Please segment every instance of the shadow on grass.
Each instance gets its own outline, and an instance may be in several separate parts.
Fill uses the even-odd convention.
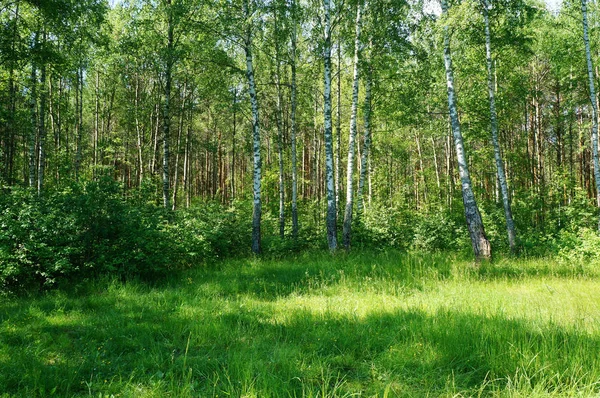
[[[260,396],[312,396],[324,391],[332,396],[347,393],[381,394],[387,388],[399,396],[460,392],[473,393],[481,389],[505,388],[520,375],[525,384],[517,387],[523,389],[535,387],[551,392],[567,388],[581,388],[597,381],[600,374],[600,341],[597,337],[562,329],[554,325],[535,326],[520,320],[508,320],[499,316],[487,317],[447,310],[431,314],[419,311],[400,311],[373,314],[366,317],[325,313],[320,315],[298,308],[281,319],[272,316],[273,303],[247,309],[242,302],[201,300],[173,292],[162,294],[150,291],[121,294],[118,290],[100,296],[66,300],[60,297],[51,297],[19,307],[0,305],[0,392],[26,397],[120,394],[127,396],[163,395],[188,396],[242,395],[250,392]]]
[[[533,277],[582,278],[598,277],[600,274],[600,268],[599,264],[589,263],[585,264],[580,262],[570,263],[566,261],[553,258],[524,258],[520,259],[508,257],[497,260],[491,263],[483,264],[478,271],[478,276],[483,279],[509,279],[520,280]]]
[[[251,295],[258,299],[273,301],[294,294],[304,294],[313,290],[336,286],[342,283],[354,287],[372,285],[380,282],[391,283],[411,289],[421,289],[426,281],[438,281],[451,277],[454,257],[443,254],[411,254],[398,252],[350,254],[342,253],[333,256],[328,253],[319,252],[306,254],[284,260],[258,260],[254,259],[230,261],[224,267],[190,272],[177,281],[175,286],[179,286],[187,278],[191,278],[195,284],[205,284],[210,293],[222,297],[237,297],[241,295]]]

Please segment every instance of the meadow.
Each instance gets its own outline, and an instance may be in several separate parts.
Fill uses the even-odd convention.
[[[598,396],[600,392],[600,266],[593,264],[576,266],[550,258],[524,259],[505,258],[475,266],[471,261],[452,254],[410,254],[392,251],[329,255],[319,251],[284,258],[227,260],[216,265],[177,273],[159,283],[102,279],[26,297],[0,297],[0,397],[459,397],[476,396],[511,397]]]

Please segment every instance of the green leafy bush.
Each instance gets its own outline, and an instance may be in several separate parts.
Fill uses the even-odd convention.
[[[555,248],[559,258],[573,265],[582,265],[600,262],[600,236],[597,230],[588,228],[579,228],[574,230],[563,230],[553,242]]]
[[[29,190],[15,188],[5,194],[0,204],[0,288],[14,290],[36,286],[45,287],[61,281],[93,277],[99,274],[113,274],[122,277],[151,275],[172,269],[180,265],[177,247],[170,244],[168,224],[163,210],[152,206],[133,206],[123,198],[119,185],[110,179],[73,185],[62,191],[46,196],[38,196]]]

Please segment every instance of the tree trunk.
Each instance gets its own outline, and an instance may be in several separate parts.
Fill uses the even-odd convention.
[[[83,92],[83,68],[80,63],[77,71],[76,98],[76,144],[75,167],[75,178],[77,182],[80,176],[82,157],[82,135],[83,121],[81,120],[82,116],[82,104],[83,100],[82,96]]]
[[[516,253],[516,235],[509,198],[508,188],[506,178],[503,162],[501,155],[498,137],[498,129],[497,114],[495,104],[494,76],[492,68],[491,39],[488,10],[490,6],[490,1],[486,0],[484,6],[485,31],[486,39],[487,78],[490,108],[490,118],[492,139],[498,179],[501,191],[507,229],[508,238],[510,249],[512,253]]]
[[[284,172],[283,143],[283,94],[281,86],[281,61],[280,59],[279,30],[277,10],[277,5],[275,5],[274,18],[275,24],[274,41],[275,41],[276,83],[277,94],[276,113],[278,157],[279,175],[279,233],[281,238],[284,238],[285,234],[285,195]]]
[[[16,121],[16,105],[17,83],[15,80],[15,71],[16,67],[15,56],[18,34],[18,25],[20,14],[20,1],[18,0],[15,3],[15,14],[12,32],[11,51],[12,55],[9,64],[9,80],[8,84],[9,98],[9,109],[6,130],[6,139],[4,147],[4,162],[5,168],[4,172],[6,180],[10,185],[13,181],[13,174],[15,155],[17,148],[16,131],[15,133]]]
[[[336,212],[340,207],[341,177],[341,119],[342,115],[341,94],[341,78],[342,80],[341,65],[342,61],[341,52],[342,41],[340,36],[337,48],[337,68],[338,66],[337,75],[337,107],[336,130],[336,139],[337,143],[336,150],[335,175],[335,192]]]
[[[39,196],[42,192],[43,188],[46,160],[45,146],[46,134],[46,127],[45,123],[46,113],[47,91],[46,84],[46,72],[47,68],[45,63],[43,63],[41,69],[40,99],[39,118],[39,139],[38,146],[39,150],[38,165],[38,169],[37,192]],[[44,43],[46,40],[46,33],[44,33]]]
[[[592,134],[591,138],[592,142],[592,151],[594,170],[594,177],[596,185],[596,192],[597,206],[600,207],[600,167],[598,153],[598,109],[596,99],[593,70],[588,33],[587,6],[587,0],[582,0],[583,33],[583,38],[585,46],[590,95],[590,99],[592,107]],[[598,228],[600,232],[600,220],[599,218]]]
[[[179,121],[177,137],[176,152],[175,166],[173,183],[172,206],[172,210],[175,211],[177,206],[178,183],[179,177],[179,166],[181,143],[181,139],[183,132],[185,114],[185,110],[187,94],[187,80],[184,84],[182,96],[181,111]]]
[[[323,0],[324,10],[324,50],[323,54],[324,62],[324,132],[326,167],[327,214],[326,220],[328,245],[331,252],[337,250],[337,219],[335,199],[333,159],[332,115],[331,102],[331,34],[330,11],[330,0]]]
[[[34,59],[32,60],[31,71],[30,107],[30,118],[31,122],[29,140],[29,187],[33,188],[35,186],[36,178],[35,174],[36,168],[36,147],[38,127],[37,106],[37,66]],[[34,46],[37,46],[37,32],[34,39]]]
[[[442,202],[442,195],[441,184],[439,166],[436,148],[436,142],[433,136],[431,137],[432,151],[433,149],[434,164],[436,176],[436,183],[438,194],[438,198],[441,204]]]
[[[429,202],[428,197],[428,191],[427,180],[425,172],[425,168],[423,159],[423,155],[421,147],[421,143],[419,133],[417,130],[415,133],[415,139],[417,147],[417,153],[419,160],[419,166],[420,172],[421,182],[423,186],[423,199],[426,206]]]
[[[135,100],[135,124],[137,139],[137,144],[138,170],[138,187],[142,187],[144,171],[143,156],[143,139],[142,132],[140,127],[139,118],[139,75],[136,75]],[[98,127],[95,128],[98,129]]]
[[[236,197],[235,175],[236,165],[236,145],[237,123],[237,87],[234,87],[233,94],[233,116],[232,137],[232,141],[231,170],[231,196],[234,201]]]
[[[369,156],[371,144],[371,97],[372,75],[371,65],[369,63],[366,69],[365,82],[364,119],[364,140],[361,163],[361,167],[359,181],[359,188],[357,198],[357,217],[361,217],[364,210],[364,189],[366,177],[369,170],[370,160]]]
[[[252,43],[251,13],[249,9],[249,0],[245,0],[243,5],[246,18],[248,24],[247,29],[244,48],[246,56],[246,74],[248,82],[250,99],[252,111],[253,151],[253,209],[252,232],[252,251],[257,254],[261,253],[261,217],[262,213],[261,198],[261,164],[259,112],[253,66]]]
[[[355,150],[355,145],[357,130],[358,96],[359,94],[359,60],[361,49],[360,36],[361,32],[362,2],[357,5],[356,21],[355,26],[356,31],[355,36],[355,47],[353,63],[353,87],[351,113],[348,149],[348,156],[346,181],[346,202],[343,227],[343,243],[346,250],[350,250],[351,238],[351,227],[353,208],[353,196],[354,192],[353,183],[354,172]]]
[[[164,106],[163,113],[163,166],[162,170],[163,200],[163,205],[166,209],[170,209],[170,197],[169,193],[170,187],[169,160],[170,155],[169,150],[170,120],[170,103],[172,80],[172,71],[174,60],[174,33],[173,12],[171,0],[167,0],[167,13],[168,35],[165,76]]]
[[[291,74],[291,123],[292,177],[292,237],[297,238],[299,229],[297,199],[298,195],[297,166],[297,140],[296,133],[297,127],[296,123],[297,101],[296,65],[297,54],[296,53],[297,49],[296,6],[295,0],[292,0],[292,25],[293,23],[291,42],[292,47]]]
[[[99,121],[99,106],[100,102],[99,95],[99,90],[100,72],[96,70],[95,89],[95,117],[94,126],[93,149],[93,160],[94,168],[93,173],[95,177],[96,175],[98,163]],[[138,137],[138,149],[140,144],[139,135],[138,108],[138,76],[136,75],[135,107],[135,116],[136,130]],[[139,163],[140,169],[142,165],[140,156]],[[140,180],[138,177],[138,181]]]
[[[468,168],[466,155],[458,117],[454,86],[454,80],[449,41],[449,29],[447,23],[444,27],[444,59],[447,82],[448,101],[452,132],[454,137],[456,154],[459,168],[459,173],[461,181],[463,201],[467,223],[476,260],[491,259],[491,246],[485,234],[484,228],[480,213],[475,200]],[[441,3],[443,16],[446,17],[448,12],[446,0],[442,0]]]
[[[183,188],[186,200],[186,208],[190,207],[191,192],[190,191],[190,177],[189,179],[190,171],[190,150],[191,142],[190,142],[192,126],[193,118],[193,107],[190,107],[188,118],[188,123],[185,141],[184,163],[183,178]]]

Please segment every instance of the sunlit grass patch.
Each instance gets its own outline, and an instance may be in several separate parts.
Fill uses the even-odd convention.
[[[12,396],[111,396],[151,397],[244,396],[250,397],[437,396],[593,396],[600,393],[600,283],[595,266],[573,272],[548,260],[503,260],[477,268],[470,262],[453,256],[386,252],[332,255],[323,252],[282,260],[238,259],[207,269],[194,270],[154,285],[101,281],[75,293],[53,292],[37,298],[12,299],[0,305],[0,390]]]

